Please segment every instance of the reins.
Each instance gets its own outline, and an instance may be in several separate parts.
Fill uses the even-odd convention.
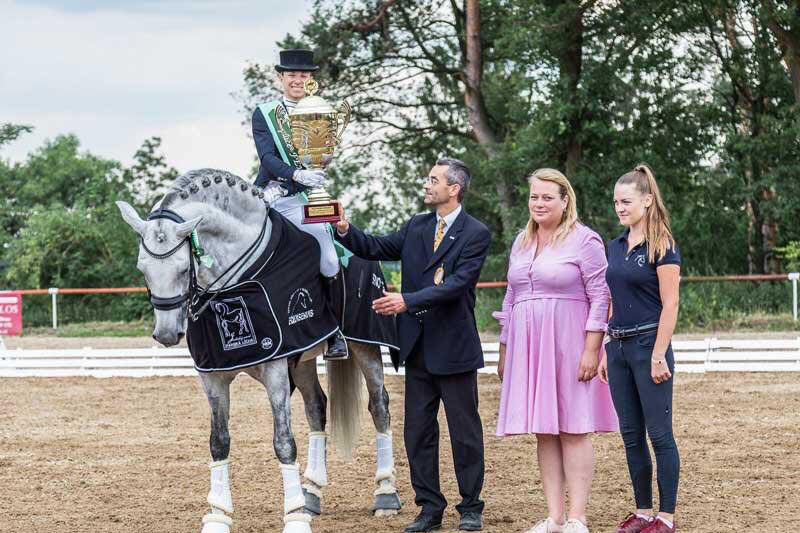
[[[210,292],[212,287],[227,275],[236,266],[236,270],[231,274],[231,279],[236,277],[263,240],[265,234],[269,216],[267,211],[258,237],[242,255],[238,258],[219,276],[205,288],[201,288],[197,282],[197,277],[195,267],[195,256],[202,254],[193,244],[191,234],[182,240],[173,248],[163,253],[155,253],[146,246],[144,238],[140,237],[142,247],[148,255],[156,259],[165,259],[175,254],[188,241],[190,270],[189,288],[186,293],[172,297],[160,297],[152,293],[149,287],[147,287],[149,299],[154,309],[166,311],[182,307],[188,301],[188,314],[194,323],[202,313],[219,294],[230,286],[229,284],[224,285],[215,291],[213,295],[194,313],[193,308],[203,296]],[[186,222],[180,215],[173,211],[159,208],[148,215],[147,221],[162,219],[169,220],[179,224]]]

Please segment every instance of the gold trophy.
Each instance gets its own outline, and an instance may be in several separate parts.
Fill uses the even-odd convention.
[[[306,96],[300,100],[288,116],[283,106],[277,106],[275,114],[281,134],[294,159],[308,169],[325,170],[332,160],[336,146],[341,143],[341,135],[350,121],[351,107],[347,101],[343,101],[335,108],[322,98],[316,95],[318,84],[313,78],[309,78],[304,85]],[[337,201],[333,200],[323,187],[312,188],[308,195],[309,203],[304,206],[304,224],[332,222],[337,222],[340,218],[340,207]]]

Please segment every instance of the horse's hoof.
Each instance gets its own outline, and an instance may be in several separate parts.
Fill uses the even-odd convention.
[[[203,525],[201,533],[230,533],[232,524],[232,519],[224,514],[210,513],[203,517]]]
[[[321,501],[319,497],[303,488],[303,492],[305,497],[305,502],[304,511],[314,516],[319,516],[321,513]]]
[[[402,504],[397,493],[393,493],[389,494],[379,494],[375,496],[375,502],[373,508],[374,517],[387,517],[396,515],[402,507]]]

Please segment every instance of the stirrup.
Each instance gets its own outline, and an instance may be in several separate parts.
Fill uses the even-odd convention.
[[[328,339],[328,349],[323,354],[323,359],[326,361],[330,361],[345,360],[349,358],[349,348],[346,340],[340,330],[334,335]],[[332,354],[329,350],[330,344],[335,342],[339,340],[339,338],[344,346],[344,353],[339,353]]]

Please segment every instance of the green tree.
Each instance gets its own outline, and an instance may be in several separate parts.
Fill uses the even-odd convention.
[[[684,5],[685,14],[699,21],[692,51],[696,57],[706,57],[711,53],[713,61],[706,61],[707,69],[702,80],[711,96],[705,99],[705,117],[717,132],[718,140],[716,169],[709,174],[718,176],[708,189],[719,191],[714,209],[742,218],[743,231],[730,235],[734,239],[725,239],[723,246],[746,250],[746,261],[730,267],[732,271],[775,272],[781,270],[780,257],[776,249],[782,244],[800,236],[792,223],[800,213],[798,174],[800,170],[800,126],[792,82],[785,67],[786,50],[771,29],[774,13],[764,6],[772,3],[758,0],[716,0],[712,2],[691,2]]]
[[[403,219],[410,209],[420,209],[419,180],[439,154],[452,154],[465,160],[476,175],[467,207],[493,228],[498,267],[484,270],[488,276],[502,275],[504,258],[511,239],[527,220],[524,177],[538,167],[549,166],[564,170],[577,188],[581,218],[607,236],[618,231],[611,205],[611,188],[615,179],[643,159],[654,165],[669,198],[697,194],[702,184],[702,164],[711,154],[714,132],[704,127],[690,87],[703,66],[681,46],[688,27],[676,1],[504,0],[342,2],[317,0],[299,36],[287,36],[280,46],[308,45],[316,49],[322,68],[319,75],[326,97],[351,99],[356,121],[350,143],[337,161],[336,183],[347,191],[367,187],[380,191],[368,207],[371,219]],[[272,77],[270,66],[252,65],[244,74],[249,107],[268,96]],[[677,201],[674,208],[678,228],[686,215]],[[391,199],[381,206],[380,194]]]
[[[139,204],[148,210],[152,205],[165,191],[166,186],[178,177],[178,171],[167,163],[165,156],[159,152],[162,140],[155,136],[146,139],[134,155],[134,165],[123,170],[123,178],[127,185],[128,189],[135,193],[139,199]]]
[[[33,127],[28,125],[21,125],[9,123],[2,123],[0,126],[0,148],[4,145],[15,140],[24,133],[32,132]]]

